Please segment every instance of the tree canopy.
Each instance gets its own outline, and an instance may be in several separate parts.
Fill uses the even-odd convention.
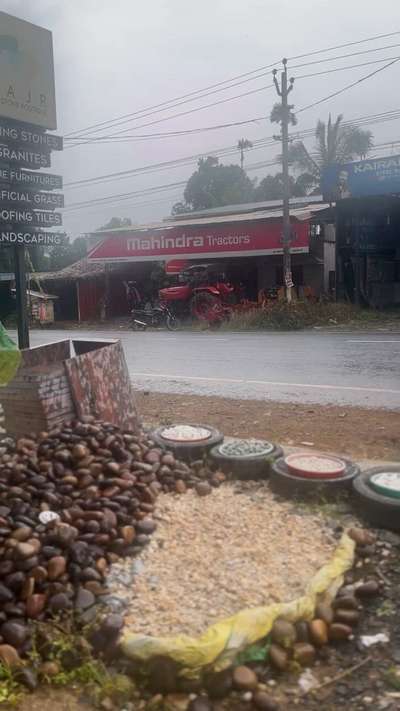
[[[254,191],[254,201],[260,201],[277,200],[283,198],[283,177],[281,172],[275,175],[268,175],[260,181]],[[303,175],[301,175],[296,179],[291,175],[289,179],[290,197],[303,197],[307,195],[308,187],[308,181],[305,180]]]
[[[316,140],[313,153],[309,152],[302,141],[296,141],[289,147],[289,157],[292,164],[297,170],[309,177],[310,186],[319,187],[322,170],[335,163],[345,163],[353,160],[365,158],[373,144],[371,132],[343,122],[343,115],[340,114],[334,122],[329,114],[328,122],[318,121],[315,132]]]
[[[185,211],[207,209],[225,205],[249,202],[253,199],[254,185],[243,170],[237,165],[220,165],[218,158],[210,157],[199,159],[197,169],[189,179],[184,192],[184,205],[176,206],[173,214],[177,214],[177,210]]]
[[[122,227],[131,226],[132,222],[131,218],[127,217],[122,217],[124,218],[114,216],[105,224],[96,229],[96,231],[111,229],[116,229]]]
[[[197,169],[188,180],[184,193],[184,199],[173,206],[172,214],[177,215],[193,211],[233,204],[281,199],[283,195],[282,173],[267,175],[259,181],[250,179],[240,165],[221,165],[217,157],[209,156],[199,159]],[[328,122],[318,121],[315,132],[316,143],[314,148],[310,153],[302,141],[296,141],[289,146],[289,159],[298,177],[290,176],[290,197],[304,197],[311,194],[318,194],[320,190],[320,180],[322,170],[333,163],[343,163],[365,157],[373,145],[371,132],[343,122],[343,116],[339,115],[335,121],[329,116]],[[271,112],[271,121],[280,124],[282,120],[282,106],[277,102]],[[244,150],[250,147],[247,139],[241,139],[237,145],[242,159]],[[293,112],[293,105],[288,105],[289,121],[292,125],[296,125],[296,118]]]

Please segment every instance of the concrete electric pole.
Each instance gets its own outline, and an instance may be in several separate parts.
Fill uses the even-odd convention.
[[[273,79],[278,94],[281,98],[281,122],[282,158],[283,194],[283,264],[284,280],[286,287],[286,296],[289,304],[291,301],[291,289],[293,285],[292,279],[290,246],[291,242],[291,230],[289,200],[290,196],[289,173],[289,134],[290,112],[291,108],[288,104],[288,96],[293,88],[294,79],[290,79],[288,87],[287,70],[287,59],[282,59],[283,69],[281,73],[281,82],[280,87],[278,82],[276,69],[273,70]]]

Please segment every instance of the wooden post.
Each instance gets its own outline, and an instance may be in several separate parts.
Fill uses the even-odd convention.
[[[20,349],[26,349],[30,347],[29,338],[29,320],[27,304],[26,276],[25,259],[25,246],[14,245],[14,266],[16,286],[16,300],[17,314],[18,336],[18,344]]]
[[[78,318],[78,322],[82,321],[81,320],[80,300],[80,293],[79,286],[79,282],[77,279],[76,284],[76,292],[77,306]]]
[[[355,290],[355,302],[357,306],[360,306],[361,300],[361,267],[360,260],[361,262],[360,243],[360,213],[359,209],[355,209],[355,217],[356,221],[355,228]]]

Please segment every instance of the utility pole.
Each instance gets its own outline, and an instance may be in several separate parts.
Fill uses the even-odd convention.
[[[291,303],[291,289],[293,285],[292,281],[291,260],[290,248],[291,240],[290,210],[289,203],[290,194],[289,175],[289,132],[290,110],[288,103],[288,96],[293,88],[294,79],[291,78],[288,87],[287,70],[287,58],[282,59],[283,69],[281,73],[281,85],[279,86],[276,69],[273,70],[273,78],[277,93],[281,98],[281,105],[282,109],[281,118],[282,163],[283,189],[283,268],[287,302]]]

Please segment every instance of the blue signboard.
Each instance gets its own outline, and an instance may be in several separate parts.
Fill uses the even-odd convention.
[[[391,194],[395,193],[400,194],[400,155],[378,158],[343,164],[335,164],[323,170],[321,178],[321,188],[325,199],[334,200]]]

